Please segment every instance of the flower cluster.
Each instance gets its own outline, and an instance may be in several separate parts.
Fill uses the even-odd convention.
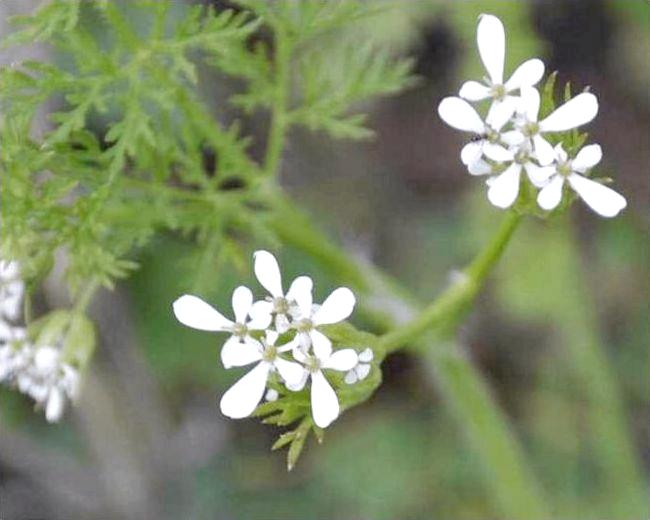
[[[251,290],[243,286],[237,287],[232,296],[234,320],[228,319],[207,303],[194,295],[183,295],[173,303],[173,310],[177,319],[185,325],[199,330],[230,333],[221,350],[221,360],[225,368],[240,367],[252,365],[252,369],[225,392],[220,401],[222,414],[232,418],[243,418],[251,415],[266,394],[268,400],[278,399],[278,391],[270,386],[270,382],[283,385],[288,391],[301,391],[309,381],[312,417],[316,425],[323,428],[332,423],[340,414],[340,405],[335,391],[325,375],[329,370],[346,372],[345,381],[350,385],[368,376],[373,355],[369,348],[359,354],[351,347],[334,351],[331,341],[319,327],[344,321],[351,315],[355,305],[355,297],[350,289],[343,287],[336,289],[320,304],[314,304],[312,295],[313,281],[307,276],[296,277],[285,293],[278,263],[274,256],[266,251],[256,251],[254,255],[254,272],[259,282],[268,293],[264,300],[255,301]]]
[[[560,141],[554,148],[547,138],[549,133],[562,132],[574,129],[593,120],[599,110],[596,95],[586,91],[570,99],[539,121],[540,95],[535,86],[543,78],[545,67],[540,59],[531,59],[520,65],[508,79],[504,82],[505,46],[505,31],[502,23],[496,16],[480,15],[477,31],[478,51],[488,74],[483,83],[468,81],[462,85],[458,97],[448,97],[442,100],[438,108],[439,116],[453,128],[476,134],[461,152],[461,160],[471,175],[487,176],[488,198],[493,205],[504,209],[513,205],[519,196],[522,171],[526,174],[530,182],[538,189],[537,202],[542,209],[549,211],[557,207],[562,199],[564,185],[568,185],[595,212],[605,217],[613,217],[626,207],[626,199],[613,190],[586,176],[591,168],[600,162],[602,155],[600,146],[596,144],[586,146],[577,152],[574,157],[569,157]],[[469,102],[482,102],[487,100],[491,103],[484,120]]]
[[[45,417],[50,422],[57,422],[62,417],[67,401],[75,399],[78,393],[79,381],[78,370],[62,360],[61,345],[52,346],[34,345],[28,341],[25,328],[14,323],[19,318],[24,294],[24,283],[21,279],[19,265],[15,262],[0,261],[0,383],[16,388],[33,399],[39,407],[45,410]]]

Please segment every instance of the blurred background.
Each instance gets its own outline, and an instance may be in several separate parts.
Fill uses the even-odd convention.
[[[507,30],[507,73],[528,57],[538,56],[578,91],[588,85],[601,101],[600,115],[588,129],[591,140],[604,146],[601,174],[612,177],[630,205],[620,218],[604,221],[577,201],[568,216],[523,225],[461,332],[461,341],[491,385],[496,398],[512,420],[559,519],[603,519],[618,494],[615,484],[600,481],[585,389],[592,381],[589,358],[576,370],[585,342],[603,350],[620,389],[639,467],[650,478],[650,6],[645,0],[563,0],[497,1],[413,0],[399,5],[367,26],[368,38],[390,42],[396,54],[413,56],[420,82],[407,92],[367,107],[377,138],[362,144],[336,142],[319,135],[294,132],[284,156],[282,184],[331,236],[357,255],[372,259],[427,301],[439,292],[455,269],[465,265],[497,225],[501,213],[486,202],[484,185],[464,172],[458,156],[465,136],[445,126],[435,114],[439,99],[456,91],[465,78],[481,78],[482,68],[475,45],[476,15],[486,11],[500,16]],[[50,426],[19,394],[0,389],[0,519],[205,519],[496,520],[478,462],[440,399],[429,370],[410,354],[393,354],[384,365],[384,384],[370,401],[341,417],[327,433],[323,446],[310,441],[296,468],[287,474],[285,453],[268,451],[278,431],[255,420],[229,421],[218,413],[218,397],[240,375],[224,371],[218,361],[219,337],[187,329],[173,320],[169,302],[189,288],[199,251],[176,236],[161,236],[137,257],[143,268],[112,293],[102,292],[90,308],[99,330],[100,344],[79,404],[60,425]],[[227,309],[231,288],[243,281],[239,271],[215,264],[200,293]],[[312,272],[323,293],[337,284],[299,253],[286,247],[280,253],[286,276]],[[55,272],[38,295],[42,309],[65,304],[65,296]],[[6,35],[8,15],[30,10],[37,2],[6,0],[0,4],[1,30]],[[264,121],[252,119],[245,130],[263,144]],[[235,86],[216,82],[202,87],[207,96]],[[2,63],[25,58],[5,49]],[[238,116],[221,107],[215,115],[226,120]],[[43,57],[47,49],[31,49]]]

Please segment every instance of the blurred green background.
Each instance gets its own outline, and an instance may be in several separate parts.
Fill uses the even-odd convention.
[[[528,57],[541,56],[562,83],[569,81],[579,90],[588,85],[599,97],[602,111],[588,132],[604,148],[603,175],[610,175],[630,205],[620,218],[606,222],[576,203],[570,215],[524,225],[516,235],[499,268],[460,332],[461,342],[490,383],[496,398],[511,418],[558,519],[593,520],[614,518],[640,520],[638,503],[628,502],[616,476],[604,482],[596,451],[606,449],[616,461],[618,446],[600,446],[593,413],[606,423],[610,409],[589,401],[600,388],[589,345],[602,352],[620,389],[637,461],[647,478],[650,473],[650,63],[650,6],[644,0],[418,1],[405,1],[364,28],[369,39],[389,40],[396,53],[415,57],[420,83],[407,92],[369,107],[376,139],[362,144],[346,144],[308,133],[292,133],[285,157],[281,183],[327,232],[355,255],[371,258],[427,301],[440,291],[453,271],[466,263],[496,227],[500,214],[486,202],[484,186],[464,172],[458,156],[465,137],[443,125],[434,111],[441,98],[456,92],[463,79],[483,74],[475,45],[476,18],[481,11],[499,15],[507,27],[507,73]],[[218,361],[219,337],[183,328],[172,318],[170,301],[190,289],[226,309],[233,286],[251,282],[252,266],[221,263],[219,255],[202,264],[205,254],[177,236],[162,236],[140,254],[141,270],[112,294],[104,293],[90,310],[99,327],[101,344],[79,406],[59,426],[48,426],[19,395],[0,392],[0,519],[84,519],[88,518],[485,520],[497,518],[479,464],[438,394],[427,365],[410,354],[397,354],[386,360],[383,385],[370,401],[346,414],[329,429],[322,446],[310,441],[296,469],[287,474],[284,453],[268,452],[277,431],[254,420],[228,421],[218,413],[218,397],[241,373],[223,370]],[[319,298],[337,284],[299,252],[286,248],[278,252],[287,277],[309,271],[318,280]],[[41,306],[56,305],[58,290],[54,281],[44,287]],[[209,96],[234,86],[215,80],[201,89]],[[27,7],[16,0],[2,7],[2,17]],[[265,128],[253,119],[245,130],[258,137]],[[236,117],[221,107],[217,117]]]

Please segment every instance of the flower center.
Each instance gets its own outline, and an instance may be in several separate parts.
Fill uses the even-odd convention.
[[[499,142],[499,136],[500,138],[499,132],[498,132],[493,129],[489,127],[486,127],[486,131],[485,134],[486,138],[489,142],[494,144]]]
[[[277,348],[273,345],[266,344],[266,342],[263,342],[265,348],[262,354],[262,358],[264,361],[271,362],[275,360],[277,356]]]
[[[530,161],[530,157],[528,153],[528,152],[524,150],[521,150],[516,153],[515,158],[515,162],[522,165]]]
[[[305,362],[305,365],[308,371],[312,373],[317,372],[321,367],[321,363],[319,359],[314,356],[308,356]]]
[[[557,168],[557,172],[561,175],[566,177],[567,176],[571,174],[572,170],[572,168],[571,161],[566,161],[564,162],[559,162]]]
[[[232,334],[241,338],[245,337],[248,333],[248,329],[246,325],[241,323],[235,323],[232,327]]]
[[[282,297],[277,297],[273,299],[273,311],[277,314],[287,314],[289,311],[289,303],[286,298]]]
[[[523,134],[527,137],[532,137],[538,134],[539,132],[539,124],[536,122],[527,122],[523,125],[522,130]]]
[[[314,326],[312,321],[307,318],[306,318],[299,320],[295,325],[295,327],[297,331],[302,333],[306,333],[312,330]]]
[[[502,84],[494,84],[491,88],[491,96],[495,99],[500,101],[504,99],[507,93],[507,91],[504,85]]]

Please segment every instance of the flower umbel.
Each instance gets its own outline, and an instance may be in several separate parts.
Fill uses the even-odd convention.
[[[340,407],[335,387],[325,378],[324,369],[343,372],[358,370],[357,382],[361,380],[370,372],[359,364],[359,357],[355,350],[348,348],[334,351],[330,340],[320,327],[345,321],[351,314],[355,305],[355,297],[350,289],[343,287],[334,290],[321,305],[313,304],[313,281],[307,276],[299,276],[292,282],[288,291],[284,294],[279,265],[274,256],[266,251],[256,251],[254,255],[254,271],[260,283],[271,295],[254,303],[252,292],[243,286],[237,288],[232,297],[235,321],[227,319],[211,306],[196,296],[188,295],[180,296],[173,304],[173,312],[181,323],[200,330],[231,333],[221,351],[221,359],[225,368],[241,367],[255,364],[252,369],[234,384],[221,398],[220,407],[223,414],[232,418],[242,418],[252,415],[265,396],[270,403],[280,399],[282,394],[301,391],[310,380],[311,414],[315,425],[322,428],[329,426],[339,415]],[[372,351],[367,348],[363,358],[369,362],[372,358]],[[290,351],[296,361],[286,358]],[[283,385],[285,392],[277,392]],[[277,345],[281,334],[283,342]]]
[[[445,97],[438,106],[438,114],[451,127],[477,135],[461,150],[461,160],[471,175],[487,175],[488,199],[494,206],[505,209],[514,205],[521,196],[522,169],[533,188],[541,190],[537,196],[538,205],[549,212],[559,205],[565,181],[598,214],[605,217],[615,217],[626,205],[625,199],[609,188],[587,178],[584,174],[600,161],[600,147],[587,146],[570,162],[566,156],[565,148],[571,150],[580,145],[586,136],[576,144],[576,132],[569,132],[593,120],[598,113],[599,105],[596,96],[590,92],[582,92],[551,111],[540,120],[541,97],[535,86],[544,75],[544,64],[537,58],[526,61],[515,70],[510,79],[503,81],[505,54],[505,30],[500,20],[494,15],[480,15],[477,30],[477,42],[480,56],[488,74],[483,84],[471,80],[463,84],[457,97]],[[490,100],[485,119],[466,101],[480,102]],[[556,142],[555,149],[549,140]]]

